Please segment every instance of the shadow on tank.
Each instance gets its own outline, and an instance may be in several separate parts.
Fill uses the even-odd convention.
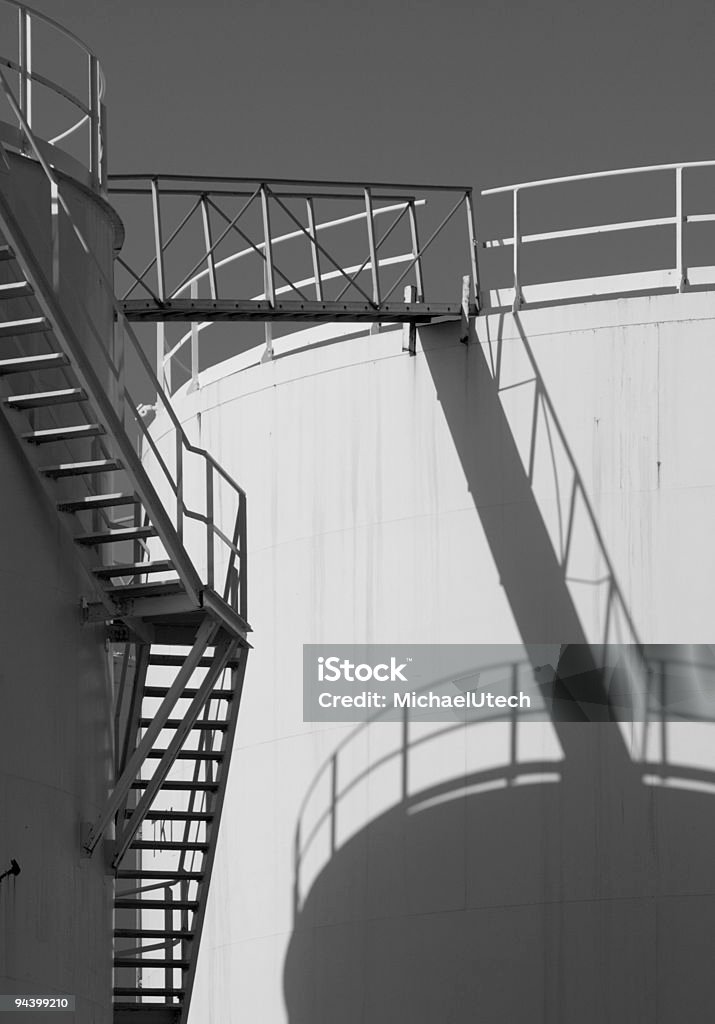
[[[523,724],[518,744],[532,756],[464,775],[409,795],[359,828],[341,845],[336,840],[335,805],[327,825],[332,849],[302,898],[296,884],[295,926],[285,962],[284,989],[290,1024],[393,1024],[570,1024],[710,1022],[715,1011],[715,975],[711,969],[715,916],[715,773],[631,759],[616,723]],[[711,746],[714,726],[682,723],[689,745]],[[495,733],[480,738],[474,725],[469,744],[498,748]]]

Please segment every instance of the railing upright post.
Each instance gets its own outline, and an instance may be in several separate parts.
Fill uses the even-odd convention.
[[[184,487],[183,440],[180,432],[176,429],[175,433],[176,455],[176,528],[179,539],[183,541],[184,501]]]
[[[59,189],[56,181],[52,180],[50,184],[51,241],[51,258],[52,286],[55,292],[59,295],[60,281],[60,212]]]
[[[371,192],[369,187],[364,187],[366,219],[369,249],[369,255],[371,267],[373,302],[377,308],[380,304],[379,270],[375,242],[374,219]]]
[[[260,191],[264,234],[264,262],[266,289],[265,293],[270,306],[273,307],[275,303],[274,272],[272,253],[272,247],[268,198],[267,190],[265,185],[261,185]]]
[[[474,214],[472,189],[465,192],[465,205],[467,213],[467,219],[468,235],[471,265],[473,298],[477,315],[481,307],[479,282],[477,241]]]
[[[676,274],[678,281],[678,290],[683,293],[688,285],[687,277],[687,269],[685,265],[684,240],[684,226],[685,220],[683,212],[683,166],[676,166]]]
[[[513,285],[514,289],[513,304],[513,312],[518,311],[522,305],[522,297],[520,275],[520,247],[521,235],[520,212],[520,190],[514,187],[513,194]]]
[[[213,535],[214,513],[214,497],[213,468],[210,461],[206,460],[206,503],[207,533],[206,537],[207,547],[206,551],[207,565],[207,584],[212,590],[214,586],[214,544]]]
[[[19,43],[18,47],[19,63],[19,103],[20,109],[27,122],[28,127],[32,129],[32,36],[31,12],[22,6],[18,11],[19,19]],[[21,145],[24,152],[28,151],[27,147],[29,142],[21,128]]]
[[[414,261],[415,270],[416,292],[416,301],[421,303],[425,301],[422,269],[417,226],[416,211],[414,201],[410,200],[408,206],[408,213],[410,226],[412,246],[412,253]]]
[[[165,301],[166,295],[165,288],[164,257],[161,222],[160,197],[158,178],[151,178],[151,184],[152,205],[153,217],[155,250],[157,274],[157,295],[161,302]]]
[[[189,392],[199,389],[199,348],[198,323],[192,320],[191,325],[191,382],[189,386]],[[191,299],[195,301],[198,297],[198,282],[195,278],[191,283],[190,288]]]
[[[89,56],[89,128],[90,134],[89,161],[90,179],[93,187],[98,190],[101,183],[100,160],[100,112],[99,89],[99,67],[97,59],[93,54]]]
[[[323,301],[322,281],[320,274],[320,267],[319,254],[316,242],[316,229],[314,207],[312,198],[307,198],[306,203],[308,226],[308,230],[311,240],[311,251],[316,297],[317,301]]]
[[[247,621],[248,586],[247,563],[247,529],[246,496],[242,490],[239,494],[239,541],[240,561],[239,565],[240,577],[239,613],[243,619]]]
[[[105,104],[100,101],[98,134],[99,140],[99,162],[100,190],[106,197],[107,189],[107,112]]]
[[[213,300],[217,300],[217,282],[210,219],[206,193],[201,195],[201,205],[204,235],[207,255],[207,267],[209,274],[210,293]]]

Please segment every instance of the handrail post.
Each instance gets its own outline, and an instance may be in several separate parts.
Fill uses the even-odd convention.
[[[164,302],[166,295],[165,289],[164,258],[161,223],[160,196],[158,178],[154,177],[150,183],[152,199],[152,205],[157,278],[157,294],[160,301]]]
[[[676,174],[676,273],[678,281],[678,291],[685,292],[687,285],[687,270],[685,264],[684,241],[684,227],[685,219],[683,213],[683,166],[677,166],[675,170]]]
[[[308,230],[311,240],[311,252],[313,269],[315,284],[316,301],[323,301],[322,281],[320,274],[320,266],[318,249],[316,243],[316,227],[313,201],[310,197],[306,199],[306,203],[308,226]]]
[[[207,563],[207,584],[209,588],[214,589],[214,538],[213,534],[214,512],[214,494],[213,467],[210,461],[206,460],[206,517],[207,521],[206,530],[206,539],[207,547],[206,551]]]
[[[199,350],[198,323],[192,320],[191,325],[191,382],[188,389],[189,392],[198,390],[199,386],[198,375],[199,377]],[[190,290],[190,295],[192,300],[198,299],[198,282],[195,278],[191,283]]]
[[[206,192],[201,195],[201,205],[203,226],[207,257],[207,267],[209,274],[210,293],[213,300],[217,300],[217,284],[215,262],[213,250],[213,244],[207,198]]]
[[[183,440],[179,431],[175,432],[176,456],[176,530],[179,538],[183,543],[184,498],[183,473],[184,466],[183,463]]]
[[[416,292],[415,301],[422,303],[425,301],[422,268],[418,236],[416,213],[414,201],[410,200],[408,204],[408,213],[410,226],[412,246],[412,253],[414,261],[415,270]]]
[[[514,187],[513,194],[513,282],[514,292],[512,309],[514,313],[521,308],[523,300],[521,291],[520,270],[520,247],[521,235],[520,212],[520,190]]]
[[[28,127],[32,128],[32,81],[31,77],[32,67],[32,29],[31,14],[28,9],[21,7],[18,12],[19,18],[19,42],[18,49],[20,69],[19,74],[19,103],[20,109],[27,122]],[[21,148],[24,153],[28,153],[29,141],[26,137],[26,133],[21,128]]]
[[[99,92],[99,68],[98,59],[93,55],[89,56],[89,128],[90,134],[89,165],[91,184],[95,189],[99,189],[101,183],[100,160],[100,125]]]
[[[239,539],[240,561],[239,565],[240,575],[239,613],[244,620],[247,620],[248,575],[247,572],[247,527],[246,504],[246,495],[242,490],[239,494]]]
[[[374,223],[374,218],[372,202],[371,191],[369,187],[365,187],[364,191],[366,219],[368,237],[369,255],[371,267],[373,302],[376,307],[379,307],[381,301],[380,297],[379,276],[379,272],[375,242]]]
[[[274,273],[272,253],[272,247],[268,198],[266,186],[262,183],[260,190],[264,236],[264,260],[266,297],[271,307],[275,305]]]
[[[472,189],[465,191],[465,204],[467,215],[468,238],[471,264],[473,298],[475,305],[476,313],[479,313],[481,306],[479,280],[477,242],[474,214]]]

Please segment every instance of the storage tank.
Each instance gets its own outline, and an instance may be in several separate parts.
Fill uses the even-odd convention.
[[[483,308],[466,333],[458,320],[418,328],[414,355],[400,325],[321,325],[251,349],[204,370],[174,396],[185,430],[242,480],[249,497],[250,604],[254,635],[190,1018],[224,1024],[238,1016],[271,1024],[501,1022],[705,1021],[713,1014],[715,991],[709,964],[715,912],[712,872],[713,731],[709,722],[581,723],[504,718],[483,722],[303,722],[303,644],[512,644],[504,671],[542,645],[630,643],[656,672],[673,663],[693,694],[712,686],[711,623],[715,494],[707,445],[715,424],[708,386],[715,370],[713,282],[698,290],[676,271],[525,286],[514,258],[514,279],[506,290],[482,288]],[[152,427],[160,448],[164,423]]]
[[[91,593],[71,538],[4,413],[0,418],[2,495],[1,570],[2,628],[0,742],[0,874],[15,865],[0,881],[0,995],[74,998],[75,1021],[108,1024],[111,1018],[111,881],[102,857],[81,857],[81,828],[98,816],[107,798],[112,756],[112,681],[104,624],[84,623],[81,604]],[[111,275],[113,251],[121,242],[121,225],[102,195],[100,159],[103,136],[99,105],[103,86],[96,59],[59,25],[17,4],[3,2],[0,65],[17,86],[15,96],[25,117],[33,122],[43,158],[61,175],[63,197],[104,274]],[[81,339],[91,348],[89,320],[111,339],[113,314],[110,296],[101,292],[97,277],[86,274],[83,254],[71,232],[54,233],[53,199],[49,179],[2,93],[0,102],[1,184],[3,195],[45,276],[53,281],[53,260],[61,269],[60,306]],[[30,388],[29,373],[8,374],[7,360],[48,351],[42,332],[29,334],[38,309],[5,238],[0,238],[0,286],[3,401]],[[62,69],[89,82],[95,104],[90,118],[82,113],[92,100],[63,89]],[[64,446],[50,445],[45,461],[66,456]],[[36,409],[35,427],[44,427],[43,408]],[[47,388],[57,387],[57,378],[47,371]],[[41,377],[34,377],[34,391],[40,390]]]

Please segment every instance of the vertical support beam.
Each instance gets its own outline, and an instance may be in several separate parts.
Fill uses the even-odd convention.
[[[678,290],[683,293],[688,285],[687,277],[687,269],[685,264],[684,241],[684,225],[685,221],[683,210],[683,167],[679,166],[675,168],[676,180],[676,274],[678,282]]]
[[[217,281],[210,219],[210,215],[206,193],[201,195],[201,206],[205,245],[207,254],[206,258],[209,275],[209,281],[211,298],[217,300]]]
[[[248,560],[247,545],[247,529],[246,496],[242,490],[239,494],[239,539],[240,561],[239,567],[240,573],[239,613],[243,619],[247,621],[248,576],[247,571]]]
[[[123,316],[118,316],[114,323],[114,344],[113,361],[116,372],[116,377],[112,382],[112,388],[115,410],[122,425],[126,430],[126,403],[124,399],[125,387],[126,355],[125,325]]]
[[[470,308],[471,286],[471,280],[469,276],[463,276],[462,281],[461,310],[461,320],[460,341],[465,344],[468,344],[470,331]]]
[[[481,298],[479,281],[478,260],[478,246],[474,216],[473,199],[473,194],[470,188],[465,194],[465,204],[467,216],[467,220],[469,247],[471,263],[472,283],[473,298],[477,315],[481,308]]]
[[[191,381],[188,390],[190,393],[199,389],[199,338],[198,323],[195,321],[191,321],[191,336],[190,340],[191,352]],[[190,287],[190,295],[192,300],[198,299],[198,280],[192,279]]]
[[[414,321],[408,321],[403,324],[402,333],[402,351],[407,352],[411,355],[416,355],[416,325]],[[415,285],[407,285],[404,289],[404,301],[406,305],[410,305],[416,301],[417,292]]]
[[[99,164],[100,190],[106,197],[107,187],[107,110],[105,104],[100,101],[99,124],[98,135],[99,133]]]
[[[91,184],[98,191],[101,184],[100,161],[100,112],[99,89],[99,67],[97,59],[94,55],[89,55],[89,62],[89,129],[90,133],[89,146],[89,164]]]
[[[32,63],[31,12],[22,6],[18,11],[19,19],[19,40],[18,49],[20,70],[19,75],[19,103],[20,109],[26,120],[28,127],[32,129]],[[23,152],[29,152],[25,133],[21,131],[21,145]]]
[[[414,261],[415,270],[416,292],[416,301],[421,302],[425,302],[424,293],[423,278],[417,225],[416,210],[414,202],[410,201],[408,205],[408,213],[410,226],[412,245],[412,253]]]
[[[367,231],[368,235],[369,255],[371,267],[373,302],[377,308],[380,304],[379,271],[375,244],[374,221],[371,192],[367,186],[364,191]]]
[[[307,198],[306,203],[308,226],[308,230],[311,240],[311,251],[313,271],[315,283],[315,292],[317,301],[323,301],[322,280],[321,281],[319,254],[316,242],[316,229],[314,207],[312,198]]]
[[[523,302],[521,289],[520,270],[520,249],[521,237],[520,208],[520,192],[518,188],[513,189],[513,283],[514,291],[513,304],[512,308],[514,312],[518,311],[521,307]]]
[[[165,321],[156,321],[156,376],[161,388],[166,391],[169,396],[171,395],[171,370],[170,363],[165,363]]]

